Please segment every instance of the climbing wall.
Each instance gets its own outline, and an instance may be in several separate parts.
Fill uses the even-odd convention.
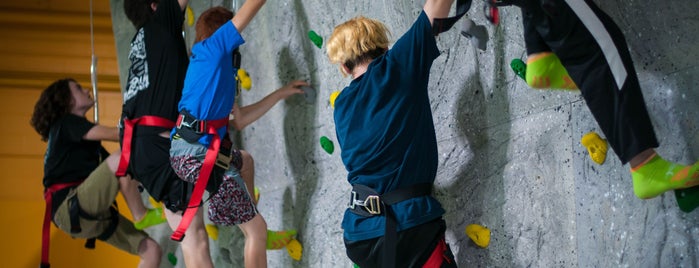
[[[436,39],[442,53],[433,66],[429,86],[439,150],[439,167],[434,194],[446,208],[447,238],[459,265],[465,267],[692,267],[699,265],[699,212],[685,213],[679,210],[672,192],[650,200],[640,200],[634,196],[628,165],[622,165],[611,150],[602,166],[593,162],[579,140],[589,131],[601,133],[578,92],[531,89],[510,70],[510,60],[525,57],[519,8],[500,8],[501,24],[497,27],[486,22],[481,1],[475,1],[467,17],[486,27],[490,39],[485,50],[480,50],[460,33],[459,25]],[[298,79],[309,81],[316,90],[315,98],[293,97],[278,104],[263,117],[240,132],[238,144],[255,157],[256,182],[261,191],[259,209],[271,230],[295,228],[304,247],[301,261],[294,261],[285,250],[268,251],[269,267],[352,267],[344,252],[340,225],[350,189],[336,140],[329,95],[350,83],[326,58],[324,45],[319,49],[308,37],[311,29],[326,40],[336,25],[357,15],[381,19],[390,28],[394,41],[406,31],[421,11],[423,1],[269,1],[245,31],[242,66],[252,77],[252,89],[241,94],[240,105],[252,104],[291,80]],[[699,93],[698,42],[699,16],[695,11],[699,4],[692,1],[596,1],[619,25],[625,34],[660,143],[659,154],[672,161],[688,164],[699,159]],[[212,254],[218,267],[242,267],[243,235],[234,227],[220,227],[217,241],[212,239]],[[131,26],[117,14],[123,0],[112,0],[114,25],[122,70],[132,33],[121,30]],[[464,230],[468,224],[479,224],[491,230],[490,246],[482,249],[465,235]],[[195,15],[212,5],[239,6],[243,1],[191,1]],[[336,144],[332,154],[322,149],[319,140],[325,136]],[[166,238],[167,229],[151,231]],[[181,255],[174,244],[168,250]]]

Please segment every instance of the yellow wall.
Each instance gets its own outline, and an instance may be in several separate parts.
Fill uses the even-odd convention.
[[[34,90],[23,89],[19,90],[0,88],[0,122],[4,122],[0,135],[0,170],[4,171],[0,179],[0,214],[3,218],[0,222],[0,235],[3,239],[0,248],[2,267],[38,267],[41,255],[41,232],[44,209],[44,203],[42,195],[43,159],[46,143],[41,141],[39,135],[34,132],[29,123],[34,104],[40,93],[40,89]],[[50,255],[51,267],[136,267],[138,258],[118,250],[98,240],[95,250],[84,249],[84,239],[73,239],[53,226]],[[115,125],[121,110],[121,95],[117,92],[103,92],[99,94],[100,108],[100,123],[107,125]],[[118,200],[121,213],[131,217],[126,205],[120,196]],[[104,143],[108,150],[113,152],[119,145],[115,143]],[[78,81],[82,84],[89,84],[89,81]],[[91,110],[87,118],[92,118]]]

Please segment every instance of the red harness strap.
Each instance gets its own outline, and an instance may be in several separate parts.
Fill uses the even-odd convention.
[[[156,116],[143,116],[133,119],[124,119],[124,129],[121,152],[121,155],[119,163],[118,168],[115,174],[118,177],[125,176],[128,166],[130,160],[131,148],[134,127],[137,125],[148,126],[160,127],[165,128],[173,128],[175,124],[171,120],[164,118]]]
[[[45,190],[44,197],[46,204],[43,224],[42,233],[42,248],[41,267],[46,268],[50,267],[49,260],[50,237],[50,233],[51,213],[53,205],[53,194],[59,191],[67,188],[76,186],[82,183],[82,181],[77,182],[61,183],[53,184]]]
[[[217,129],[227,126],[228,122],[228,118],[222,118],[222,119],[202,121],[202,120],[198,121],[201,133],[206,134],[211,134],[213,137],[209,145],[196,182],[187,207],[185,210],[180,223],[178,227],[171,236],[171,239],[177,241],[182,241],[186,231],[198,210],[200,204],[210,176],[217,158],[220,145],[221,139],[217,133]],[[181,124],[182,115],[179,115],[177,125]]]

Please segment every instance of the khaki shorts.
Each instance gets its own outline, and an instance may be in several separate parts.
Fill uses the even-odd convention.
[[[114,174],[109,168],[106,162],[104,162],[94,170],[83,183],[76,188],[71,190],[64,201],[60,205],[55,213],[54,222],[58,228],[75,238],[91,238],[99,236],[107,229],[111,222],[110,215],[110,208],[115,199],[119,189],[118,181]],[[139,246],[142,241],[149,237],[145,232],[137,230],[130,220],[119,214],[118,224],[114,233],[105,242],[115,247],[135,255],[137,255]],[[81,232],[77,233],[70,233],[71,226],[70,221],[69,207],[71,200],[77,194],[81,209],[88,214],[104,220],[88,220],[81,217],[80,222]]]

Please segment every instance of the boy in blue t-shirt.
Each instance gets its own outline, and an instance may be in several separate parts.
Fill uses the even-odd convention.
[[[444,239],[445,223],[442,216],[445,212],[440,203],[429,194],[435,178],[438,163],[436,138],[427,89],[430,70],[433,62],[439,55],[432,27],[435,18],[443,18],[447,16],[453,0],[442,1],[428,0],[422,12],[411,28],[388,50],[388,30],[381,22],[363,17],[357,17],[337,26],[328,42],[327,53],[331,62],[340,65],[344,75],[349,74],[353,80],[336,98],[334,116],[338,141],[342,150],[341,156],[348,173],[348,181],[353,187],[350,208],[346,210],[342,224],[348,257],[361,267],[393,266],[398,267],[444,267],[455,266],[453,256]],[[371,204],[380,194],[382,202]]]

